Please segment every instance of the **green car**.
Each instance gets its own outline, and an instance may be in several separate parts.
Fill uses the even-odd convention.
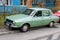
[[[50,9],[42,8],[30,8],[26,9],[23,13],[9,16],[6,17],[5,23],[6,27],[13,28],[20,28],[20,31],[25,32],[29,30],[31,26],[32,27],[36,27],[40,26],[49,25],[49,27],[54,27],[54,23],[58,22],[59,18],[53,14],[51,10]]]

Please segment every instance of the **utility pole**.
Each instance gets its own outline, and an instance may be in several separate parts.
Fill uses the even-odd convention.
[[[5,4],[3,4],[4,6],[4,20],[5,18]]]
[[[5,15],[6,17],[5,12],[5,6],[6,0],[3,1],[3,7],[4,5],[3,9],[4,7],[4,18],[5,20]]]

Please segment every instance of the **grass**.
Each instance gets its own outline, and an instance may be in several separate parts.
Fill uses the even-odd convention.
[[[3,13],[0,13],[0,28],[5,28],[4,23],[5,19],[4,21],[4,17]],[[6,14],[5,12],[5,16],[16,15],[16,14],[20,14],[20,11],[13,11],[12,14]]]
[[[4,16],[1,12],[0,15],[0,28],[5,28],[4,21],[5,21]],[[5,14],[5,16],[9,16],[13,14]]]
[[[3,14],[0,14],[0,28],[4,28],[5,27],[4,24],[4,18]]]
[[[0,28],[5,28],[4,21],[5,21],[4,16],[4,14],[0,13]],[[5,16],[15,15],[17,14],[6,14],[5,12]]]

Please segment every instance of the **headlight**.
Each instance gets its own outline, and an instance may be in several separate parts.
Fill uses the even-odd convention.
[[[14,23],[13,21],[13,25],[16,25],[15,21]]]

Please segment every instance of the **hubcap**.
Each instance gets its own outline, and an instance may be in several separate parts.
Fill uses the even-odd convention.
[[[50,27],[53,27],[54,23],[52,21],[50,24]]]
[[[24,26],[23,27],[23,31],[27,31],[28,30],[28,26],[26,25]]]

